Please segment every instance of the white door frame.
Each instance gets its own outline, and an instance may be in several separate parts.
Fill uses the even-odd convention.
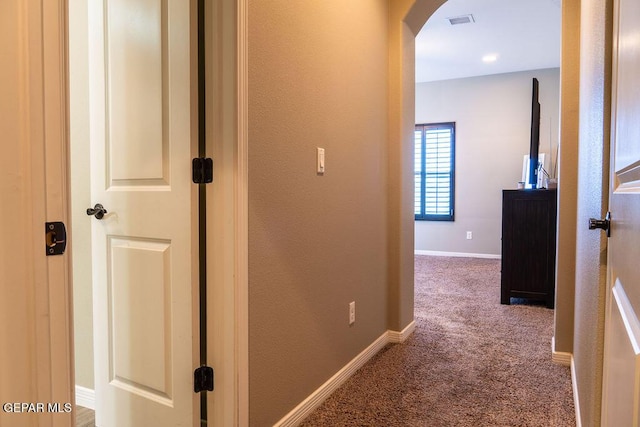
[[[207,338],[209,363],[216,371],[215,391],[208,394],[209,423],[213,425],[249,426],[248,377],[248,265],[247,114],[247,18],[248,0],[222,0],[209,7],[215,2],[207,2],[206,26],[205,43],[207,62],[206,72],[207,154],[214,162],[214,183],[207,186],[207,229],[208,301]],[[224,365],[224,371],[215,367]],[[224,391],[221,399],[217,393]]]
[[[12,319],[13,325],[4,325],[3,332],[10,328],[11,334],[7,338],[21,345],[10,346],[10,360],[1,358],[3,379],[7,384],[15,385],[15,396],[5,387],[0,387],[4,397],[15,399],[19,396],[23,402],[73,402],[73,375],[71,296],[69,255],[45,257],[44,222],[57,221],[68,222],[67,160],[68,138],[67,122],[66,11],[66,2],[62,0],[41,1],[33,0],[13,1],[5,3],[6,10],[17,19],[6,28],[9,39],[18,41],[7,60],[18,73],[2,80],[2,84],[16,89],[20,109],[15,114],[16,122],[8,125],[8,129],[18,131],[5,136],[12,153],[18,152],[23,155],[8,159],[21,174],[12,177],[12,183],[8,196],[21,201],[15,208],[20,214],[20,221],[6,226],[9,232],[4,239],[20,241],[15,254],[10,254],[9,263],[15,258],[15,271],[7,272],[10,282],[3,285],[3,291],[7,292],[4,304],[20,304],[27,310]],[[0,422],[35,425],[37,417],[38,425],[64,426],[73,423],[73,413],[54,414],[45,412],[36,415],[0,413]],[[6,307],[0,303],[0,309],[4,311]]]
[[[210,421],[213,425],[248,425],[248,290],[247,135],[247,0],[222,0],[210,18],[211,35],[220,43],[207,48],[207,52],[220,55],[220,69],[209,68],[210,86],[221,90],[212,92],[209,104],[208,123],[219,125],[211,133],[222,139],[210,139],[211,151],[220,155],[214,161],[220,177],[208,190],[209,220],[207,246],[219,249],[210,251],[208,262],[225,266],[223,275],[209,275],[208,284],[211,291],[207,305],[210,309],[208,335],[210,363],[215,368],[216,363],[224,366],[216,371],[216,391],[208,394]],[[61,220],[69,227],[70,214],[69,169],[67,33],[67,0],[24,1],[28,25],[25,31],[29,40],[41,42],[29,45],[30,72],[25,97],[33,107],[26,115],[24,125],[28,128],[42,125],[41,132],[30,132],[34,147],[44,147],[44,157],[37,161],[41,152],[34,152],[33,170],[42,166],[44,186],[34,186],[31,202],[34,212],[40,200],[45,200],[46,221]],[[71,281],[71,249],[64,256],[48,257],[46,267],[37,268],[43,263],[34,251],[34,267],[47,276],[48,292],[39,294],[35,305],[47,311],[49,316],[33,315],[37,332],[35,339],[38,373],[34,374],[37,385],[39,401],[70,402],[74,400],[74,384]],[[52,416],[53,425],[73,425],[73,416]],[[224,235],[213,232],[224,224]],[[33,241],[39,241],[36,228]],[[36,178],[41,173],[34,170]],[[39,71],[43,79],[38,81]]]

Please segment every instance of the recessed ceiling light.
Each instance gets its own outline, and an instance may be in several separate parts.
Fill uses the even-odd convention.
[[[447,18],[451,25],[456,25],[473,23],[475,22],[474,18],[472,14],[466,14],[468,15],[464,15],[453,17],[451,17]]]
[[[497,60],[498,56],[495,54],[489,54],[484,56],[483,55],[482,61],[486,63],[489,63],[494,62]]]

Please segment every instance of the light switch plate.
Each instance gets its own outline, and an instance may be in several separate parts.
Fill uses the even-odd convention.
[[[356,317],[355,308],[355,301],[352,301],[349,305],[349,325],[353,325],[355,322]]]
[[[324,174],[325,170],[325,149],[323,148],[317,147],[317,173],[320,174]]]

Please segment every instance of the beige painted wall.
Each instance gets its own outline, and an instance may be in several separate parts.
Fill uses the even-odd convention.
[[[69,63],[70,85],[69,101],[70,105],[70,150],[71,172],[71,237],[73,248],[73,275],[75,370],[76,384],[90,389],[94,388],[92,293],[91,228],[91,218],[86,215],[85,210],[91,206],[89,164],[89,114],[87,2],[82,0],[69,0]]]
[[[576,236],[576,225],[578,150],[580,62],[580,0],[564,0],[562,4],[562,29],[560,106],[561,104],[559,163],[558,174],[559,178],[556,269],[556,301],[554,327],[554,352],[573,353]]]
[[[414,234],[412,205],[413,161],[412,139],[414,124],[415,94],[415,35],[433,12],[442,4],[443,0],[399,0],[390,3],[389,29],[388,33],[389,67],[388,92],[389,100],[388,118],[389,122],[388,137],[387,161],[389,172],[387,191],[388,199],[388,232],[390,237],[388,243],[388,328],[398,331],[403,329],[413,320],[414,310],[414,263],[413,258]]]
[[[249,268],[250,425],[271,425],[304,399],[383,333],[387,330],[387,167],[388,4],[386,0],[303,2],[257,0],[249,3]],[[316,146],[326,149],[326,172],[322,177],[316,173]],[[357,320],[353,326],[348,326],[348,303],[356,301]]]
[[[602,218],[607,209],[608,197],[611,77],[612,26],[612,1],[583,0],[581,4],[580,101],[579,132],[579,153],[576,258],[575,327],[573,348],[575,368],[575,374],[582,426],[600,426],[602,372],[606,278],[607,238],[600,230],[590,231],[587,226],[589,217]]]
[[[455,221],[415,221],[415,249],[419,250],[494,255],[501,255],[502,189],[515,189],[521,179],[523,156],[529,153],[530,135],[532,78],[536,77],[539,81],[541,110],[540,131],[540,153],[546,153],[545,167],[551,174],[551,161],[557,152],[559,111],[559,69],[555,68],[416,84],[416,123],[456,122]],[[466,231],[472,231],[474,239],[466,240]]]

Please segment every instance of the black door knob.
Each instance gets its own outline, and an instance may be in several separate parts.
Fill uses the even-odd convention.
[[[87,215],[91,216],[95,216],[96,219],[101,220],[107,212],[107,210],[101,204],[97,204],[92,208],[88,208],[86,211]]]
[[[608,237],[610,237],[610,228],[611,216],[608,211],[604,219],[600,219],[590,218],[589,221],[589,230],[600,229],[606,231]]]

